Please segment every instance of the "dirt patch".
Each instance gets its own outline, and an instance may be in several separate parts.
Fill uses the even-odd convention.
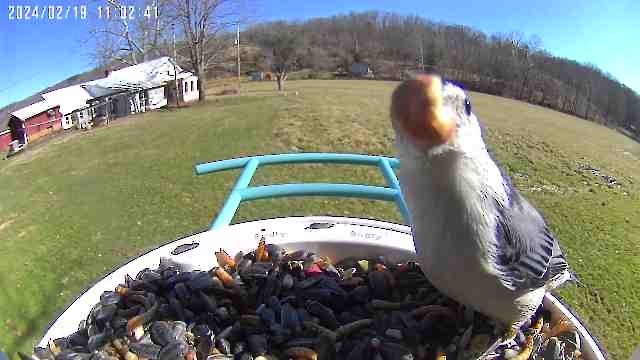
[[[9,163],[4,167],[0,169],[0,173],[4,173],[13,166],[27,163],[43,155],[47,150],[49,145],[64,143],[84,134],[80,131],[68,130],[67,131],[55,133],[42,138],[35,143],[30,143],[27,148],[13,157],[6,160]]]
[[[620,180],[613,176],[604,172],[604,170],[601,170],[595,167],[583,159],[583,161],[576,161],[576,173],[581,174],[585,174],[600,180],[602,182],[607,186],[611,188],[616,187],[622,187],[623,185]]]
[[[5,221],[4,221],[0,223],[0,231],[4,230],[7,227],[12,224],[15,220],[16,219],[10,219]]]
[[[6,319],[5,322],[5,326],[8,328],[12,335],[17,336],[15,337],[20,337],[25,335],[25,333],[24,331],[20,329],[18,325],[13,323],[10,319]]]
[[[235,95],[236,95],[238,94],[238,90],[234,88],[235,89],[224,89],[213,94],[216,96]]]
[[[633,160],[637,160],[639,159],[638,156],[637,156],[632,153],[631,152],[622,150],[622,152],[623,156],[627,157]]]

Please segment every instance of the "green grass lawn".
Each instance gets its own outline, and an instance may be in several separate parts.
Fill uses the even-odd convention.
[[[242,97],[220,97],[185,109],[157,111],[117,120],[107,127],[62,135],[0,164],[0,349],[7,352],[28,352],[53,317],[84,288],[128,258],[164,242],[205,228],[216,214],[239,172],[232,172],[195,177],[193,167],[197,163],[252,154],[323,151],[394,155],[388,116],[389,98],[395,83],[366,81],[291,81],[286,84],[288,97],[273,94],[274,83],[243,83]],[[560,294],[571,303],[615,359],[627,359],[640,340],[640,185],[640,145],[614,131],[565,115],[516,101],[480,94],[472,94],[474,109],[487,127],[487,136],[495,152],[524,194],[542,209],[565,249],[570,263],[588,288],[565,288]],[[237,221],[287,215],[326,214],[359,216],[401,221],[393,205],[374,201],[315,199],[263,200],[241,206]],[[384,184],[382,176],[374,169],[339,166],[308,166],[260,168],[254,183],[325,181]],[[585,163],[619,180],[624,186],[608,188],[602,179],[579,169]],[[223,84],[213,83],[209,93],[219,91]]]

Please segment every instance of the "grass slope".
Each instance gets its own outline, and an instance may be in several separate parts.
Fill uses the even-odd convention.
[[[225,97],[176,111],[159,111],[120,119],[108,127],[63,135],[40,147],[0,163],[0,312],[0,347],[3,352],[28,351],[50,321],[77,293],[114,267],[143,250],[206,227],[219,208],[239,172],[195,177],[193,167],[196,163],[244,155],[298,151],[320,151],[393,154],[392,131],[388,123],[389,97],[395,83],[355,81],[288,81],[287,96],[274,96],[272,83],[243,84],[244,97]],[[615,358],[628,358],[640,337],[640,276],[637,271],[640,266],[640,201],[638,181],[640,177],[640,145],[615,132],[578,119],[524,103],[481,94],[472,94],[474,110],[486,123],[488,140],[518,187],[542,210],[561,241],[571,264],[588,288],[569,288],[561,291]],[[317,198],[313,199],[263,200],[241,206],[237,221],[286,215],[328,214],[400,220],[395,207],[383,202]],[[384,184],[382,177],[373,169],[338,166],[323,167],[311,165],[260,169],[254,183],[326,181]],[[585,162],[622,182],[624,187],[608,188],[600,178],[579,168]],[[225,84],[213,84],[210,93],[218,92]]]

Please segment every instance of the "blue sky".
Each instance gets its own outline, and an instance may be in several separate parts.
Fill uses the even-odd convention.
[[[285,19],[290,20],[300,20],[358,11],[374,10],[395,12],[406,15],[418,15],[435,21],[462,24],[490,33],[519,31],[528,36],[535,34],[541,38],[543,47],[555,55],[595,64],[628,86],[640,92],[640,16],[640,3],[634,0],[609,1],[571,0],[509,1],[491,0],[485,1],[399,0],[382,1],[378,0],[305,0],[301,1],[279,0],[251,0],[252,21]],[[89,53],[91,44],[87,43],[86,33],[92,21],[96,21],[96,15],[89,15],[90,20],[74,19],[73,10],[66,20],[10,20],[8,5],[36,4],[40,6],[54,4],[76,5],[85,4],[94,12],[101,0],[76,1],[5,0],[0,11],[0,66],[3,70],[0,76],[0,107],[23,98],[79,72],[85,71],[93,67]]]

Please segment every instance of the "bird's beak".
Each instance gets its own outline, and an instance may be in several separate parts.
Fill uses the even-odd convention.
[[[391,111],[391,117],[396,131],[402,131],[414,142],[426,147],[431,147],[447,143],[455,135],[456,125],[455,114],[443,105],[442,79],[437,75],[428,74],[420,76],[414,79],[402,82],[395,90],[392,96]]]

